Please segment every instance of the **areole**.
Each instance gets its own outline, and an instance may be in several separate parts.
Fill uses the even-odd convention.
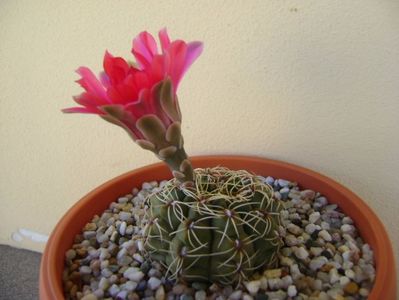
[[[330,202],[338,204],[346,214],[354,220],[364,240],[369,243],[374,251],[376,264],[376,277],[373,289],[368,299],[375,300],[396,300],[396,273],[392,246],[384,227],[378,218],[365,202],[349,190],[331,179],[308,169],[284,162],[255,157],[239,156],[200,156],[191,158],[194,167],[208,167],[223,166],[235,170],[243,169],[256,174],[277,177],[297,182],[303,187],[315,190],[325,195]],[[101,185],[82,198],[66,213],[54,229],[48,242],[42,258],[40,274],[40,299],[44,300],[63,299],[62,276],[65,252],[72,244],[75,235],[80,232],[82,228],[95,214],[99,214],[107,208],[110,203],[120,196],[129,192],[133,187],[137,187],[146,181],[170,179],[171,175],[168,167],[163,163],[158,163],[137,169],[119,176]]]

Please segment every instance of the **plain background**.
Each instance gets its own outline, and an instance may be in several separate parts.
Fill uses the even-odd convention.
[[[126,171],[157,161],[152,153],[144,151],[130,141],[126,133],[95,116],[62,114],[59,109],[72,106],[71,96],[80,93],[80,88],[74,82],[78,77],[73,71],[82,64],[100,72],[105,49],[118,56],[130,57],[131,39],[142,30],[155,34],[166,25],[172,38],[204,41],[204,53],[189,71],[181,83],[179,93],[186,149],[190,155],[213,154],[248,154],[283,160],[310,168],[333,178],[357,193],[372,207],[385,224],[398,254],[399,248],[398,214],[399,210],[399,1],[262,1],[0,1],[0,243],[41,251],[45,244],[32,241],[26,233],[18,243],[11,238],[25,229],[47,235],[70,206],[90,190],[107,180]]]

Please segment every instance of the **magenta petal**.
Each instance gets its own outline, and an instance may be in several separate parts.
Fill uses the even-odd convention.
[[[151,63],[153,56],[157,54],[158,53],[157,48],[157,46],[155,40],[152,35],[145,31],[141,33],[133,40],[133,47],[132,51],[134,55],[139,54],[145,59],[147,63]],[[141,61],[142,60],[137,57],[136,58],[143,66],[143,62],[145,65],[145,62]]]
[[[202,53],[203,49],[203,43],[199,42],[192,42],[187,45],[187,51],[185,63],[183,70],[183,74],[182,75],[185,73],[192,64],[199,56]]]
[[[169,47],[170,43],[170,39],[168,35],[167,30],[168,29],[164,28],[163,29],[159,31],[159,37],[161,45],[162,50],[163,54]]]
[[[98,97],[102,98],[108,102],[109,102],[106,92],[102,84],[101,83],[92,72],[91,70],[86,67],[80,67],[76,72],[83,77],[79,81],[79,83],[89,92],[94,94]]]

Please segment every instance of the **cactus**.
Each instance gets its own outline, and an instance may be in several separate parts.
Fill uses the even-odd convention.
[[[194,185],[190,187],[183,186],[175,179],[170,180],[158,191],[148,197],[148,221],[145,231],[145,247],[150,257],[162,263],[167,270],[167,277],[172,280],[177,279],[189,282],[197,281],[214,282],[225,284],[239,283],[249,278],[257,269],[273,267],[276,263],[278,251],[281,245],[281,241],[277,233],[277,228],[280,223],[279,213],[282,208],[281,202],[273,197],[273,189],[258,177],[242,170],[234,171],[224,168],[218,167],[206,169],[195,169]]]

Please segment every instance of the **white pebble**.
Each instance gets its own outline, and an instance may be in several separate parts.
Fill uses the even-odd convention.
[[[256,295],[256,294],[260,288],[260,282],[259,280],[256,280],[252,281],[244,283],[248,291],[251,295]]]
[[[348,224],[343,224],[340,229],[342,229],[340,230],[344,233],[350,233],[354,231],[354,227],[352,225]]]
[[[312,223],[308,223],[310,224],[306,225],[305,230],[308,234],[312,234],[317,228],[318,227],[314,224]]]
[[[79,270],[81,274],[90,274],[92,270],[91,269],[89,266],[81,266]]]
[[[195,294],[195,300],[205,300],[206,298],[206,292],[202,290],[198,291]]]
[[[289,185],[290,183],[289,181],[281,179],[277,179],[279,180],[277,181],[280,186],[281,187],[285,187]]]
[[[136,282],[140,282],[143,277],[144,277],[144,273],[138,268],[134,267],[131,267],[126,270],[125,271],[123,275],[124,277]]]
[[[315,223],[320,219],[320,213],[318,212],[314,212],[310,214],[309,217],[309,222],[314,224]]]
[[[126,231],[127,224],[126,222],[122,222],[119,228],[119,233],[123,236],[125,235]]]
[[[294,252],[295,256],[300,259],[302,260],[306,259],[309,255],[308,251],[304,248],[303,247],[299,247],[294,250]]]
[[[350,279],[348,277],[344,276],[342,276],[339,281],[341,286],[343,287],[347,285],[350,281]]]
[[[236,291],[231,294],[230,293],[229,300],[237,300],[241,299],[242,293],[242,291],[240,290],[238,290]]]
[[[295,286],[294,285],[290,285],[288,288],[287,292],[289,297],[295,297],[297,295],[297,291]]]
[[[161,284],[161,280],[155,277],[152,277],[148,280],[147,285],[151,290],[154,290],[158,289],[158,288]]]
[[[321,230],[318,234],[318,236],[322,238],[324,240],[328,242],[332,241],[332,238],[328,231],[324,230]]]
[[[297,235],[301,234],[303,231],[300,227],[294,224],[291,223],[287,225],[287,230],[292,233],[292,234]]]

